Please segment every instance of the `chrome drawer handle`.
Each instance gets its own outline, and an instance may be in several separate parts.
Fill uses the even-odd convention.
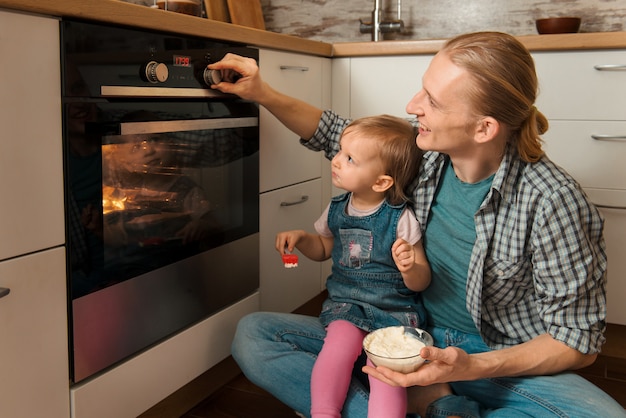
[[[309,71],[309,67],[301,66],[294,66],[284,65],[280,65],[280,69],[283,70],[301,71],[304,72]]]
[[[596,207],[606,209],[613,209],[622,210],[626,210],[626,206],[607,205],[599,204],[595,204]]]
[[[0,298],[1,298],[9,294],[10,293],[10,289],[8,288],[0,288]]]
[[[592,134],[591,136],[594,140],[598,140],[613,141],[611,140],[618,141],[622,141],[626,140],[626,135],[604,135]]]
[[[308,195],[303,195],[300,200],[296,201],[288,202],[281,202],[280,205],[282,207],[291,206],[300,204],[304,203],[308,201],[309,197]]]
[[[599,71],[626,71],[626,65],[614,64],[607,64],[603,65],[595,65],[594,68],[595,69]]]

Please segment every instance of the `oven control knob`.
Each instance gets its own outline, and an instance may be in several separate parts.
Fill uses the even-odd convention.
[[[220,71],[218,70],[210,69],[206,68],[204,69],[203,78],[205,83],[209,86],[220,83],[222,80],[222,76]]]
[[[168,79],[169,71],[167,65],[163,63],[159,63],[155,61],[151,61],[145,65],[145,77],[149,82],[154,83],[164,82]]]

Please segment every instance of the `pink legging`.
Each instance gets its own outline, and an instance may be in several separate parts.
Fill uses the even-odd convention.
[[[313,418],[340,418],[350,383],[354,364],[361,353],[363,339],[367,333],[346,320],[337,320],[328,325],[323,347],[313,367],[311,381],[311,414]],[[405,418],[407,399],[406,389],[402,387],[393,387],[377,379],[369,377],[370,389],[368,408],[368,418]],[[369,359],[367,364],[372,365]]]

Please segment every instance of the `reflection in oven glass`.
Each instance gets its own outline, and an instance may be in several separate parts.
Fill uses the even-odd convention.
[[[91,161],[92,168],[80,167],[80,161],[70,160],[70,165],[75,164],[75,173],[80,171],[82,175],[74,175],[73,196],[92,195],[89,203],[80,202],[80,222],[84,230],[85,256],[72,261],[84,260],[84,265],[73,265],[72,280],[73,299],[210,249],[236,238],[237,230],[242,228],[245,222],[244,159],[257,152],[254,135],[248,134],[251,128],[238,127],[232,128],[155,133],[101,135],[98,139],[100,146],[96,161]],[[131,111],[119,119],[121,123],[134,122],[151,123],[160,118],[155,113],[144,111]],[[94,202],[94,192],[98,194],[101,204]],[[72,248],[73,253],[81,248]]]
[[[121,137],[121,143],[103,146],[103,221],[104,260],[105,266],[115,266],[117,260],[123,260],[127,268],[133,268],[132,258],[137,255],[143,261],[147,252],[159,253],[159,257],[153,257],[152,267],[167,264],[179,257],[173,249],[193,245],[208,245],[206,240],[210,237],[214,245],[219,244],[222,227],[211,211],[211,204],[205,192],[192,177],[193,172],[187,172],[175,162],[177,151],[184,151],[184,144],[178,144],[165,134],[153,135],[128,135]]]

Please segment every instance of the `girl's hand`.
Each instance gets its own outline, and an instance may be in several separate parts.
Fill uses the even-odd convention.
[[[296,246],[301,239],[306,236],[306,232],[303,230],[292,230],[278,233],[276,237],[275,246],[276,250],[282,255],[293,252]]]
[[[414,246],[410,244],[406,241],[402,239],[397,239],[393,245],[391,250],[393,259],[396,265],[400,272],[406,272],[414,266],[416,258],[415,250]]]

